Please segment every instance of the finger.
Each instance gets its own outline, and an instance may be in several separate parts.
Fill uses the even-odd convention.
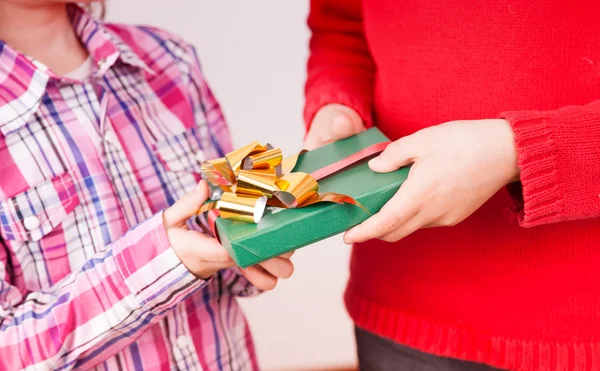
[[[285,259],[289,259],[294,255],[295,251],[295,250],[292,251],[287,253],[280,256],[281,258]]]
[[[173,248],[181,261],[186,267],[191,272],[198,277],[205,279],[211,276],[219,270],[235,266],[235,263],[227,253],[224,247],[220,245],[216,239],[208,237],[197,231],[180,228],[172,228],[167,230],[167,234]]]
[[[217,263],[228,264],[233,262],[233,260],[222,245],[214,238],[209,237],[199,231],[182,229],[178,228],[173,228],[168,231],[168,235],[172,245],[177,244],[179,251],[184,251],[187,258],[191,259]]]
[[[427,222],[422,228],[445,227],[449,227],[454,226],[461,222],[463,219],[452,215],[448,213],[445,213],[429,220]]]
[[[420,229],[425,229],[439,227],[443,226],[440,222],[439,220],[434,220],[420,227]]]
[[[208,187],[206,181],[201,181],[195,190],[185,195],[163,213],[163,217],[165,228],[178,227],[183,226],[188,219],[196,214],[198,210],[208,198]]]
[[[394,231],[387,234],[379,238],[387,242],[396,242],[400,240],[413,233],[419,229],[422,228],[425,223],[425,221],[421,214],[422,213],[417,213],[406,221],[403,225]]]
[[[348,244],[362,242],[376,238],[380,238],[397,230],[403,227],[408,220],[417,214],[422,205],[421,197],[419,197],[419,189],[416,185],[418,182],[409,177],[399,190],[378,213],[369,218],[364,222],[345,233],[344,238],[344,242]]]
[[[277,278],[265,271],[262,267],[258,266],[252,266],[241,270],[242,274],[248,281],[261,290],[266,291],[272,290],[276,286],[277,282]]]
[[[397,170],[414,162],[415,156],[414,152],[411,147],[412,147],[410,137],[406,137],[389,144],[385,150],[378,156],[369,161],[369,166],[374,172],[385,173]]]
[[[289,259],[279,258],[281,257],[276,257],[261,263],[260,262],[260,266],[266,271],[272,275],[279,278],[289,278],[293,274],[294,268],[293,263]]]
[[[217,272],[224,269],[231,268],[236,266],[235,262],[226,263],[208,262],[200,262],[202,263],[197,263],[198,267],[194,267],[193,269],[188,268],[191,272],[199,278],[205,280],[209,279],[212,276]]]

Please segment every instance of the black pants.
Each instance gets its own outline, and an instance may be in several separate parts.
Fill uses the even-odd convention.
[[[360,371],[499,371],[498,369],[485,365],[477,363],[469,362],[427,354],[383,338],[361,329],[356,328],[356,337]]]

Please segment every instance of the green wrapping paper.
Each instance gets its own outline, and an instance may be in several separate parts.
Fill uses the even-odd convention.
[[[276,209],[268,208],[261,220],[256,224],[220,218],[215,222],[220,241],[237,264],[242,267],[248,267],[341,233],[366,220],[370,215],[357,206],[346,204],[321,203],[297,209]],[[361,203],[373,214],[379,211],[384,204],[393,196],[408,176],[408,167],[394,172],[383,174],[372,172],[365,160],[318,181],[319,185],[319,192],[334,192],[351,196]],[[342,159],[360,150],[381,142],[390,141],[378,129],[372,128],[362,133],[303,154],[299,158],[294,171],[310,173]]]

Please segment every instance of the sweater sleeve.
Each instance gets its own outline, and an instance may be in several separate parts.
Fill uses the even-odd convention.
[[[372,123],[371,110],[372,106],[373,84],[375,67],[364,36],[363,27],[362,0],[311,0],[311,6],[308,22],[312,35],[310,42],[310,56],[308,62],[308,75],[305,89],[306,101],[304,113],[304,118],[308,128],[315,114],[322,106],[332,103],[339,103],[354,109],[361,117],[369,127]]]
[[[515,198],[519,201],[517,210],[521,225],[527,227],[569,220],[600,217],[600,99],[584,106],[571,106],[552,111],[537,111],[505,112],[501,116],[509,121],[514,132],[518,155],[518,160],[521,171],[521,190]]]

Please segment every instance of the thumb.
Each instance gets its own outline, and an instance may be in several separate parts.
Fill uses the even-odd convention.
[[[407,166],[413,163],[415,159],[415,156],[410,148],[410,147],[405,139],[400,139],[388,145],[386,149],[378,156],[369,161],[369,166],[374,172],[385,173],[395,171],[402,167]]]
[[[195,190],[185,195],[163,213],[163,217],[165,228],[180,227],[184,225],[189,218],[195,215],[198,210],[208,199],[208,186],[206,181],[202,180]]]

